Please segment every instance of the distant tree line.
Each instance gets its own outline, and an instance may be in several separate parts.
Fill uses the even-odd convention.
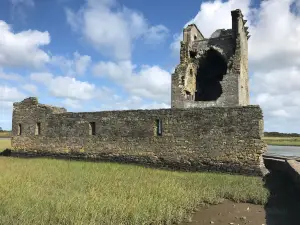
[[[0,132],[12,132],[8,130],[4,130],[1,126],[0,128]]]
[[[264,136],[267,137],[300,137],[300,134],[296,133],[288,133],[272,132],[264,132]]]

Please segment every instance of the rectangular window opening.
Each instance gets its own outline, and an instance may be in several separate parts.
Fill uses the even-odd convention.
[[[90,122],[89,125],[89,135],[96,135],[96,126],[95,122]]]
[[[156,135],[158,136],[162,136],[162,120],[161,119],[157,119],[156,122]]]
[[[22,125],[20,124],[18,124],[18,135],[20,136],[22,133]]]
[[[41,124],[39,121],[37,124],[36,122],[35,135],[40,135],[41,133]]]

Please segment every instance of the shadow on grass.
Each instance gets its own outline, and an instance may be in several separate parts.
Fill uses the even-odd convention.
[[[291,178],[287,175],[279,172],[273,172],[265,176],[265,184],[266,188],[268,188],[270,192],[270,196],[266,205],[265,206],[266,219],[267,225],[300,225],[299,219],[300,213],[300,191],[293,182]]]
[[[0,156],[11,156],[11,150],[10,149],[6,149],[1,152],[0,150]]]

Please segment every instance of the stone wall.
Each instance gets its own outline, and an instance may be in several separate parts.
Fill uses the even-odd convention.
[[[42,155],[87,158],[103,160],[131,162],[163,167],[196,171],[207,170],[232,172],[242,174],[257,175],[261,174],[262,153],[266,150],[266,146],[262,140],[263,132],[263,115],[259,106],[232,107],[221,108],[217,107],[192,109],[170,109],[150,110],[116,111],[79,113],[65,112],[65,109],[39,104],[34,98],[14,104],[13,117],[12,141],[13,155]],[[157,131],[161,128],[161,136]],[[162,126],[158,127],[159,121]]]

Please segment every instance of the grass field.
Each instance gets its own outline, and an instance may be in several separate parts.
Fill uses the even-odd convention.
[[[300,146],[300,137],[264,137],[264,141],[265,140],[267,144],[271,145],[286,146]]]
[[[248,202],[258,204],[266,204],[269,194],[260,178],[224,174],[204,173],[191,173],[164,171],[136,166],[107,163],[97,163],[68,161],[45,159],[23,159],[0,157],[0,224],[28,225],[37,224],[41,225],[56,224],[121,224],[125,225],[156,224],[170,224],[186,219],[193,210],[202,203],[209,204],[220,203],[224,198],[239,202]],[[0,150],[10,146],[9,140],[0,140]]]
[[[0,138],[4,138],[2,137],[7,138],[11,137],[11,132],[0,132]]]
[[[268,191],[263,187],[263,183],[260,178],[208,173],[191,173],[164,171],[140,167],[107,163],[72,162],[59,160],[41,159],[30,159],[0,158],[0,224],[20,224],[24,225],[39,224],[134,224],[170,224],[181,221],[201,203],[213,204],[221,202],[224,198],[239,202],[249,202],[259,204],[267,203]]]
[[[0,152],[7,148],[10,148],[11,146],[11,141],[10,140],[2,139],[2,141],[0,137]]]

